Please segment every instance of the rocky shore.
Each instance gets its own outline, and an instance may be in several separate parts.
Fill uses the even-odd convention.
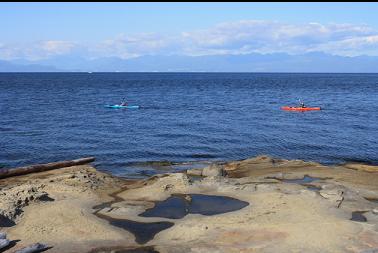
[[[378,252],[378,166],[358,164],[348,164],[328,167],[317,163],[294,160],[273,159],[267,156],[260,156],[251,159],[214,164],[202,169],[192,169],[184,173],[162,174],[143,180],[127,180],[102,173],[87,165],[76,166],[50,171],[9,178],[0,180],[0,233],[5,233],[11,244],[3,252],[14,252],[29,245],[39,242],[52,247],[45,252],[158,252],[162,253],[195,252],[348,252],[370,253]]]

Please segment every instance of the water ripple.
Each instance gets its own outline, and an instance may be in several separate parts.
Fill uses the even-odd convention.
[[[8,167],[75,158],[88,155],[97,156],[96,164],[101,169],[115,174],[139,176],[154,173],[155,168],[142,168],[132,163],[165,160],[179,162],[223,161],[233,159],[241,159],[261,154],[267,154],[288,159],[305,159],[330,164],[354,160],[378,164],[378,114],[378,98],[376,94],[378,74],[289,74],[217,73],[94,73],[90,75],[75,73],[2,73],[0,77],[0,163]],[[310,105],[320,106],[325,110],[309,113],[294,113],[281,111],[279,106],[295,104],[300,98]],[[141,105],[139,110],[115,110],[104,108],[105,104],[118,103],[125,96],[131,104]],[[170,166],[173,171],[182,168]]]

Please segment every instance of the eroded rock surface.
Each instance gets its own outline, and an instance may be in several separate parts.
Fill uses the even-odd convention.
[[[15,223],[14,226],[0,228],[0,232],[6,232],[10,240],[20,240],[11,250],[38,242],[54,246],[47,252],[123,252],[130,252],[134,249],[151,250],[146,252],[174,253],[181,252],[318,252],[374,252],[378,247],[378,203],[371,200],[378,199],[378,173],[344,166],[335,166],[331,168],[315,163],[296,160],[292,161],[262,156],[241,161],[236,161],[212,165],[203,169],[197,169],[182,173],[157,175],[145,180],[133,181],[116,178],[99,172],[88,166],[80,166],[4,180],[0,180],[0,208],[9,220]],[[239,209],[207,216],[206,212],[192,213],[185,210],[183,215],[172,218],[168,215],[142,217],[141,214],[173,196],[182,196],[183,203],[194,204],[192,196],[222,196],[239,200],[249,204]],[[143,240],[136,238],[137,233],[143,234],[143,228],[155,232]],[[351,220],[352,214],[361,212],[367,220],[363,222]],[[162,229],[155,229],[148,224],[170,224]],[[306,176],[318,179],[307,182]],[[55,201],[43,201],[46,196]],[[192,175],[198,176],[196,180],[191,179]]]
[[[0,190],[0,215],[7,218],[11,220],[15,220],[20,213],[22,212],[22,208],[28,205],[32,202],[38,201],[45,198],[46,199],[48,195],[43,189],[45,185],[39,184],[34,186],[32,185],[24,185],[10,186]]]

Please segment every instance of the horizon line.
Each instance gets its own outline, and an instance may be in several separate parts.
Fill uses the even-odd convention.
[[[138,73],[157,74],[161,73],[168,74],[211,74],[220,74],[224,73],[231,74],[378,74],[378,72],[252,72],[242,71],[238,72],[232,71],[1,71],[0,69],[0,74],[23,74],[38,73],[42,74],[55,73],[62,73],[60,74],[68,73],[85,74],[108,73],[121,73],[119,74],[126,73]]]

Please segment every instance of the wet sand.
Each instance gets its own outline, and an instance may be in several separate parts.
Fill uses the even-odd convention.
[[[162,174],[143,180],[126,180],[96,171],[92,166],[78,166],[0,180],[0,232],[6,232],[9,239],[17,241],[6,253],[39,242],[52,246],[47,252],[234,252],[353,252],[370,253],[378,250],[378,166],[351,164],[328,167],[317,163],[295,160],[289,161],[262,156],[254,158],[211,165],[203,169],[190,170],[186,173]],[[225,199],[234,201],[236,208],[223,208],[222,204]],[[216,202],[206,202],[206,198]]]

